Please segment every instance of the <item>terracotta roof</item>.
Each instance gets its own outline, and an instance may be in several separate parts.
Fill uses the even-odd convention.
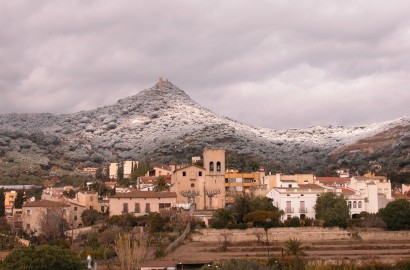
[[[316,177],[316,180],[319,182],[328,184],[331,183],[343,183],[350,182],[350,178],[333,177]]]
[[[324,189],[323,187],[316,184],[301,184],[300,186],[299,184],[299,189]]]
[[[196,167],[200,169],[205,170],[205,168],[194,164],[192,164],[176,169],[174,172],[185,169],[191,167]]]
[[[362,176],[355,176],[353,177],[357,180],[387,180],[387,177],[385,176],[372,176],[368,177]]]
[[[70,205],[65,203],[53,201],[47,200],[40,200],[38,201],[30,202],[23,205],[23,207],[69,207]]]
[[[352,195],[355,194],[355,191],[351,189],[347,188],[341,188],[342,193],[344,194],[348,194]]]
[[[162,192],[148,191],[132,190],[134,191],[123,193],[118,193],[115,195],[109,197],[111,198],[172,198],[177,197],[177,194],[174,192]]]
[[[173,261],[154,261],[150,262],[146,262],[141,265],[141,267],[167,267],[176,266],[177,263]]]

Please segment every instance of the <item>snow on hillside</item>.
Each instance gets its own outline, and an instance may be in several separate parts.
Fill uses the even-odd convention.
[[[247,153],[271,159],[283,159],[302,158],[308,160],[318,160],[324,151],[328,152],[335,148],[378,133],[398,125],[409,125],[410,121],[408,117],[402,118],[392,121],[357,127],[345,127],[317,126],[304,129],[274,130],[249,126],[225,117],[219,116],[196,103],[183,91],[167,81],[160,81],[156,85],[133,96],[125,98],[112,105],[72,114],[57,115],[47,114],[14,114],[0,115],[0,128],[4,130],[13,130],[28,132],[40,131],[59,136],[62,140],[80,145],[74,151],[98,155],[106,160],[133,158],[140,158],[148,154],[155,154],[159,156],[166,156],[174,154],[181,149],[194,148],[201,148],[205,146],[216,146],[234,150],[240,153]],[[11,150],[6,147],[4,151]]]

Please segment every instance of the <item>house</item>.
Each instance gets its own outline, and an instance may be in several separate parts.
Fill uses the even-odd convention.
[[[142,264],[140,269],[143,270],[176,270],[177,268],[177,263],[172,261],[153,261],[151,262],[146,262]]]
[[[347,187],[357,191],[363,197],[365,201],[365,207],[364,211],[371,213],[377,213],[380,208],[386,207],[387,203],[393,200],[392,196],[391,183],[385,176],[375,176],[369,177],[359,176],[355,176],[350,179],[351,181],[347,185]]]
[[[273,200],[273,205],[284,212],[284,216],[282,216],[282,220],[289,219],[293,217],[297,217],[301,219],[310,218],[314,219],[316,214],[314,207],[316,204],[317,197],[319,197],[322,193],[327,192],[332,192],[335,190],[332,188],[326,187],[315,184],[303,184],[299,185],[296,181],[292,180],[283,180],[284,183],[291,183],[292,186],[287,186],[274,188],[269,191],[266,196]]]
[[[236,170],[230,170],[225,173],[225,183],[226,201],[226,205],[233,204],[235,196],[239,193],[248,194],[255,193],[256,190],[260,190],[262,185],[262,179],[265,175],[264,171],[257,172],[251,173],[241,173]]]
[[[118,193],[110,197],[109,198],[109,202],[110,216],[126,214],[130,213],[136,216],[140,216],[152,212],[159,212],[162,210],[168,210],[176,206],[177,193],[173,192],[161,192],[147,191],[133,190],[126,193]]]
[[[289,187],[289,184],[295,183],[302,184],[314,184],[315,175],[311,174],[302,174],[286,175],[279,173],[273,174],[269,173],[269,174],[262,177],[262,186],[265,191],[266,189],[265,193],[276,187]]]
[[[159,176],[142,176],[137,178],[137,187],[139,190],[146,191],[153,191],[155,186],[155,183],[157,179]],[[171,186],[171,181],[172,175],[162,175],[160,176],[165,177],[165,179],[169,186]]]
[[[342,177],[316,177],[315,183],[320,184],[318,185],[323,185],[337,188],[346,187],[347,184],[350,183],[350,178]]]
[[[117,163],[110,163],[109,166],[109,178],[115,180],[119,179],[118,178],[118,174],[119,164]]]
[[[162,165],[164,166],[154,166],[152,170],[149,171],[144,175],[148,177],[151,176],[157,177],[162,176],[171,176],[173,172],[172,168],[170,166],[166,166]]]
[[[180,207],[186,208],[194,207],[199,210],[208,209],[214,209],[223,208],[225,205],[225,151],[221,149],[217,149],[205,148],[203,155],[204,167],[193,164],[187,165],[174,170],[172,177],[171,191],[174,191],[177,195],[177,206]]]
[[[128,161],[123,161],[123,178],[130,178],[131,174],[134,170],[134,168],[138,168],[139,163],[138,161],[126,160]]]
[[[94,177],[96,176],[96,171],[97,173],[98,168],[94,167],[85,167],[84,169],[83,167],[83,172]]]
[[[54,220],[65,219],[70,225],[70,216],[71,218],[70,209],[70,205],[65,203],[53,201],[45,200],[41,200],[28,203],[25,203],[22,207],[22,211],[21,218],[23,231],[24,230],[28,232],[32,231],[37,233],[35,234],[46,233],[48,232],[43,230],[47,228],[43,228],[43,222],[49,221],[54,222],[58,222]]]

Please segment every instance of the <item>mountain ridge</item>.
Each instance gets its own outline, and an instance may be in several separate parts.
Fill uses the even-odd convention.
[[[7,158],[12,153],[29,153],[46,156],[50,160],[54,158],[76,162],[84,161],[90,158],[94,162],[103,162],[127,159],[144,159],[149,158],[167,162],[175,155],[187,160],[191,154],[195,154],[204,147],[209,146],[221,147],[242,154],[257,156],[265,160],[277,160],[284,163],[301,164],[312,166],[318,165],[326,159],[328,153],[340,147],[374,135],[399,125],[410,126],[410,118],[404,117],[390,121],[355,127],[314,126],[302,129],[285,129],[277,130],[246,125],[230,118],[218,115],[194,101],[183,91],[168,81],[160,79],[153,87],[141,91],[134,95],[119,100],[114,104],[76,113],[55,115],[50,113],[32,114],[0,114],[0,130],[4,132],[22,132],[27,135],[39,133],[57,137],[60,141],[56,150],[45,149],[39,145],[27,138],[21,142],[3,134],[0,138],[0,153]],[[28,145],[22,149],[17,146],[20,143]]]

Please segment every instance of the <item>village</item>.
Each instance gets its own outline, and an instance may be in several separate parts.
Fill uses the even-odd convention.
[[[262,166],[255,172],[243,172],[226,168],[224,149],[205,148],[202,157],[198,156],[192,157],[192,164],[150,165],[134,160],[111,163],[103,167],[85,167],[81,170],[91,178],[80,187],[67,186],[57,187],[53,186],[53,181],[47,181],[49,186],[44,188],[30,185],[20,186],[3,186],[6,219],[14,233],[23,232],[22,241],[29,246],[35,237],[41,235],[61,235],[73,243],[82,235],[93,232],[96,228],[120,217],[131,216],[137,219],[155,213],[176,213],[200,224],[205,228],[211,227],[216,213],[235,207],[236,200],[241,196],[266,199],[280,214],[278,221],[284,224],[297,220],[301,225],[317,219],[316,204],[320,196],[331,193],[344,198],[349,212],[349,219],[360,219],[364,213],[370,215],[374,214],[396,199],[410,200],[408,194],[410,186],[404,184],[398,189],[393,189],[390,180],[385,176],[378,176],[370,172],[362,176],[350,175],[348,170],[343,168],[336,171],[339,177],[319,177],[312,174],[296,174],[290,175],[274,172],[266,172]],[[184,222],[184,226],[176,236],[184,236],[164,249],[162,255],[157,254],[149,260],[158,259],[173,251],[183,240],[193,222]],[[140,269],[179,269],[175,261],[168,262],[168,266],[160,268],[151,262]],[[188,269],[197,263],[187,262],[184,269]],[[41,196],[29,196],[35,189]],[[197,264],[201,266],[213,262],[209,260]],[[184,267],[181,262],[180,268]]]

